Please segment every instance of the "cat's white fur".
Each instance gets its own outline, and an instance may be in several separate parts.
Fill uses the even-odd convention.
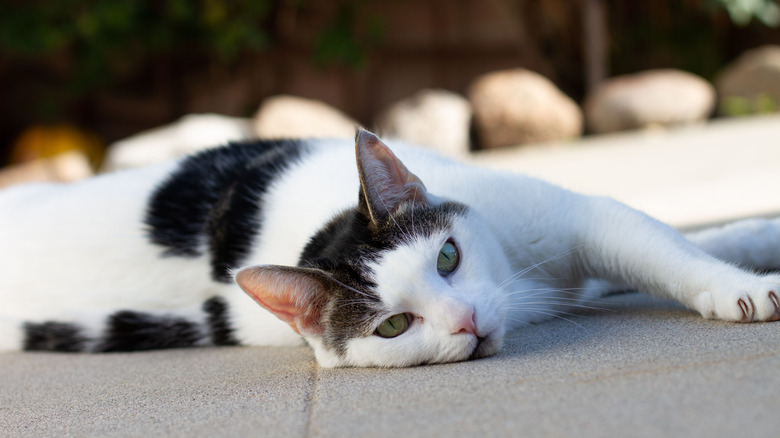
[[[780,268],[780,221],[750,221],[724,229],[691,235],[695,243],[730,263],[714,258],[667,226],[612,200],[579,195],[526,176],[469,167],[402,144],[391,144],[391,149],[425,185],[431,200],[450,199],[469,205],[468,212],[454,221],[450,234],[419,238],[384,253],[372,266],[379,295],[391,308],[389,314],[409,312],[419,316],[407,333],[391,340],[373,336],[352,339],[343,358],[326,349],[316,335],[308,338],[322,366],[398,366],[468,359],[479,337],[490,336],[483,353],[492,354],[499,348],[505,331],[525,323],[538,321],[598,294],[606,283],[589,281],[599,277],[618,287],[630,287],[659,296],[674,298],[706,317],[734,321],[760,321],[780,318],[770,292],[780,293],[780,277],[754,275],[735,266]],[[149,192],[175,168],[175,163],[116,173],[65,186],[47,184],[6,189],[0,193],[0,351],[20,348],[22,321],[76,320],[97,336],[106,311],[125,309],[182,315],[197,321],[205,318],[198,305],[215,294],[227,299],[237,339],[249,345],[301,345],[301,337],[255,302],[236,285],[212,282],[206,258],[159,257],[161,250],[144,236],[143,216]],[[336,141],[312,141],[313,153],[291,168],[270,188],[263,213],[263,228],[245,265],[295,265],[307,240],[335,214],[355,204],[359,186],[352,143]],[[452,237],[462,254],[459,269],[446,278],[436,272],[436,258],[443,243]],[[472,312],[477,333],[465,333],[459,328]]]

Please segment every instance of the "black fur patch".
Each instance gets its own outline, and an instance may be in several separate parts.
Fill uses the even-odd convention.
[[[121,352],[188,347],[193,346],[205,336],[196,323],[191,322],[181,318],[153,315],[145,313],[130,311],[121,311],[111,315],[108,320],[106,329],[101,343],[94,348],[96,352]]]
[[[304,149],[304,143],[294,140],[237,143],[203,152],[183,161],[179,168],[156,190],[151,199],[145,222],[149,227],[149,235],[152,242],[166,247],[164,254],[170,256],[200,256],[205,242],[211,261],[213,278],[217,281],[230,283],[229,269],[239,266],[249,251],[254,238],[259,232],[263,196],[271,183],[292,163],[299,159]]]
[[[377,259],[382,253],[418,236],[429,236],[438,231],[448,229],[451,225],[453,216],[463,214],[467,207],[462,204],[449,202],[434,206],[417,206],[408,208],[396,213],[384,223],[377,226],[370,222],[367,213],[356,207],[337,216],[315,235],[306,246],[299,262],[299,266],[324,270],[332,277],[346,286],[329,292],[333,296],[323,314],[325,325],[324,344],[341,355],[345,354],[347,342],[353,338],[370,335],[376,318],[384,314],[384,308],[377,293],[367,264]]]
[[[203,303],[203,309],[208,315],[207,320],[210,331],[211,340],[214,345],[240,345],[233,335],[233,330],[228,321],[228,311],[226,302],[221,297],[213,297]]]
[[[45,322],[43,323],[25,323],[24,328],[25,338],[23,344],[23,349],[29,351],[45,351],[78,352],[84,350],[87,339],[81,332],[80,328],[74,324],[54,322]]]

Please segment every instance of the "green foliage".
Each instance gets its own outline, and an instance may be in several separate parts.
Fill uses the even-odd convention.
[[[719,105],[719,112],[724,115],[729,116],[744,116],[758,114],[767,114],[777,112],[780,108],[780,103],[770,95],[762,93],[751,99],[745,97],[735,96],[727,96],[722,99]]]
[[[614,74],[626,74],[648,69],[667,67],[681,69],[708,78],[713,78],[727,61],[723,36],[712,31],[712,13],[702,9],[700,4],[676,1],[652,5],[636,2],[627,7],[626,16],[621,20],[614,20],[610,29],[613,35],[610,44],[611,66]],[[612,0],[612,4],[616,6],[622,0]]]
[[[242,0],[74,0],[18,0],[4,5],[0,20],[0,50],[4,55],[33,59],[64,53],[73,60],[76,87],[84,89],[103,83],[132,70],[142,62],[156,56],[193,52],[204,53],[226,62],[233,61],[242,50],[263,48],[269,39],[263,25],[269,10],[270,1]]]
[[[777,27],[780,23],[780,7],[775,0],[715,0],[716,4],[726,9],[732,22],[739,26],[745,26],[749,24],[753,18],[770,27]]]
[[[356,68],[364,67],[366,60],[366,53],[381,40],[384,30],[382,23],[378,18],[372,18],[366,23],[358,23],[356,17],[361,1],[353,1],[344,4],[340,7],[330,25],[319,34],[314,53],[314,63],[322,67],[336,63],[347,65]]]
[[[730,36],[739,33],[714,24],[726,13],[735,26],[769,26],[780,25],[780,13],[779,0],[669,0],[645,2],[627,2],[623,0],[607,0],[610,11],[617,11],[611,18],[610,62],[613,74],[629,73],[647,69],[663,67],[677,68],[694,73],[708,79],[712,80],[729,60]]]

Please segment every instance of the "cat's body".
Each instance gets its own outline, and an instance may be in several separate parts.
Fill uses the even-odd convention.
[[[628,287],[676,299],[708,317],[737,321],[780,319],[780,276],[757,276],[711,257],[673,230],[612,200],[579,195],[522,175],[485,170],[455,163],[414,147],[393,144],[394,155],[373,135],[362,130],[357,137],[357,167],[353,143],[336,141],[257,142],[210,151],[179,162],[103,176],[68,186],[38,185],[10,189],[0,193],[0,350],[116,351],[215,344],[299,345],[303,334],[323,366],[399,366],[460,360],[496,353],[507,329],[547,318],[599,293],[606,287]],[[692,240],[718,257],[753,268],[780,269],[780,222],[751,221],[691,236]]]

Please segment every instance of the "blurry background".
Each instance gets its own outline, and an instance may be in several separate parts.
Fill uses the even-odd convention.
[[[253,117],[267,98],[280,95],[297,96],[325,103],[366,127],[376,127],[392,105],[425,89],[448,90],[478,110],[479,88],[476,82],[485,74],[520,68],[540,74],[580,109],[607,79],[654,69],[673,69],[694,74],[710,87],[739,56],[755,48],[780,43],[780,8],[775,0],[319,0],[1,0],[0,29],[0,165],[18,163],[74,148],[82,150],[97,167],[107,145],[142,131],[173,122],[188,114],[214,113],[245,118]],[[704,90],[705,117],[777,111],[780,97],[770,91],[748,98],[737,96],[710,104]],[[575,117],[576,128],[552,137],[532,135],[493,140],[469,124],[469,148],[543,141],[627,127],[598,127]],[[509,99],[522,102],[524,94],[497,91]],[[506,77],[497,80],[514,84],[515,79]]]

